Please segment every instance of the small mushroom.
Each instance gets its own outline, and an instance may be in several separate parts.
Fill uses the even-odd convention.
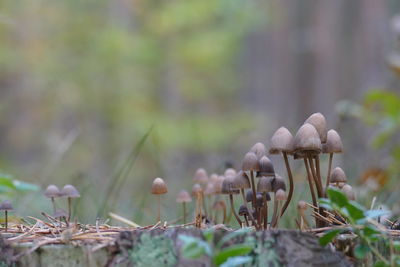
[[[205,169],[204,168],[200,168],[198,169],[197,169],[193,178],[193,180],[195,183],[202,184],[207,184],[208,180],[208,175]]]
[[[347,198],[351,200],[355,200],[355,194],[352,188],[353,187],[347,184],[345,184],[341,189],[347,197]]]
[[[229,176],[236,176],[237,174],[236,170],[232,168],[227,168],[224,173],[225,178],[226,177]]]
[[[248,219],[247,217],[249,216],[249,212],[247,207],[245,205],[241,205],[239,208],[238,214],[240,215],[238,216],[243,216],[246,223],[247,228],[249,225]]]
[[[77,189],[73,186],[68,184],[64,186],[60,193],[60,195],[67,198],[68,202],[68,214],[67,221],[69,222],[71,217],[72,211],[72,206],[71,204],[72,198],[79,198],[80,196],[80,195]]]
[[[271,222],[271,226],[274,227],[278,227],[280,217],[279,214],[280,214],[279,212],[281,205],[286,199],[287,198],[285,190],[279,189],[275,192],[275,197],[276,203],[274,203],[274,213],[273,218]]]
[[[4,211],[5,215],[5,232],[9,231],[8,230],[8,212],[13,210],[13,208],[11,202],[7,200],[5,200],[1,203],[0,204],[0,211]]]
[[[183,222],[185,225],[186,221],[186,203],[188,203],[192,201],[192,199],[189,193],[185,190],[181,190],[178,194],[176,199],[177,203],[182,203],[183,207]]]
[[[322,143],[326,143],[327,139],[327,125],[326,120],[323,114],[319,113],[314,113],[304,122],[307,123],[308,123],[314,126],[318,133],[320,137],[320,139]]]
[[[227,178],[226,176],[222,184],[222,188],[221,193],[229,195],[229,197],[231,209],[232,214],[234,215],[237,221],[240,226],[242,225],[242,223],[239,217],[236,213],[234,206],[233,198],[233,194],[239,194],[239,190],[238,189],[234,189],[234,177],[232,177],[228,176]]]
[[[61,221],[62,220],[64,220],[67,225],[68,228],[69,224],[69,223],[67,219],[69,215],[68,214],[64,209],[58,208],[55,210],[54,217],[55,218]]]
[[[259,169],[258,176],[270,176],[274,177],[275,176],[275,172],[274,167],[271,160],[266,156],[263,156],[259,161]]]
[[[217,219],[218,211],[222,210],[223,214],[222,224],[223,222],[223,225],[226,221],[226,206],[225,201],[221,200],[219,200],[214,202],[212,209],[216,211],[215,216],[213,219],[215,223],[217,223]]]
[[[242,171],[244,172],[250,177],[251,187],[253,191],[253,199],[252,203],[254,208],[256,207],[256,191],[254,179],[254,172],[258,172],[260,169],[259,162],[257,156],[254,152],[248,152],[244,157],[242,164]]]
[[[250,182],[248,177],[245,172],[243,172],[242,170],[238,172],[234,179],[233,184],[234,189],[239,189],[243,199],[244,205],[248,210],[247,202],[245,194],[245,189],[251,188]],[[250,218],[253,223],[254,225],[255,223],[254,219],[252,215],[253,214],[250,214]]]
[[[255,153],[258,159],[260,159],[264,156],[266,155],[266,148],[264,144],[260,142],[256,143],[250,150],[250,152],[251,152]]]
[[[336,167],[332,172],[330,178],[330,182],[338,187],[339,187],[340,183],[345,183],[347,182],[347,178],[345,173],[342,168],[338,167]]]
[[[56,209],[55,202],[55,198],[60,197],[61,193],[59,189],[56,185],[49,185],[46,189],[44,193],[44,195],[48,198],[50,198],[53,206],[53,211],[55,214]]]
[[[304,226],[305,225],[308,229],[309,225],[308,222],[305,216],[305,212],[307,209],[307,203],[304,201],[299,201],[297,207],[299,213],[300,219],[300,230],[303,230]]]
[[[272,183],[275,178],[271,177],[267,177],[263,176],[258,179],[257,187],[257,191],[261,193],[263,198],[263,208],[262,215],[264,223],[263,225],[265,230],[266,228],[267,230],[268,222],[268,205],[267,201],[269,201],[270,199],[269,192],[272,192]],[[269,196],[269,200],[268,199]]]
[[[340,135],[334,130],[332,129],[328,131],[327,136],[327,142],[322,146],[323,150],[323,153],[329,153],[329,159],[328,172],[326,182],[326,186],[328,186],[330,182],[331,169],[332,165],[333,154],[336,153],[342,153],[343,151],[343,146]]]
[[[161,196],[162,194],[166,194],[168,191],[167,185],[166,184],[162,178],[155,178],[152,184],[151,191],[152,194],[157,195],[158,203],[158,209],[157,218],[157,222],[159,222],[161,218]]]

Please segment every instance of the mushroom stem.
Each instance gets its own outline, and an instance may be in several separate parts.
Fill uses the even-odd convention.
[[[275,220],[272,226],[273,228],[278,227],[280,217],[279,215],[275,217]],[[281,206],[282,201],[277,201],[277,206],[276,210],[279,211]]]
[[[329,185],[332,165],[333,153],[330,153],[329,155],[329,159],[328,172],[326,180],[326,187],[327,189]],[[326,197],[326,193],[325,191],[325,195]]]
[[[5,210],[5,232],[9,231],[8,230],[8,212],[9,211]]]
[[[313,183],[311,178],[310,169],[308,165],[308,162],[306,158],[304,158],[304,162],[306,169],[307,173],[307,177],[309,184],[312,200],[314,207],[317,207],[317,203],[315,194],[313,186]],[[318,210],[319,209],[315,208],[315,212],[318,212]],[[318,223],[318,219],[316,218],[315,217],[316,223]]]
[[[266,230],[268,226],[268,206],[266,196],[266,192],[263,192],[264,209],[264,230]]]
[[[157,222],[161,221],[160,220],[161,210],[161,202],[160,198],[161,199],[160,195],[157,195],[158,208],[157,213]]]
[[[201,192],[202,196],[201,194],[202,203],[202,207],[203,206],[202,208],[204,209],[204,214],[207,218],[207,211],[206,206],[205,199],[203,191]]]
[[[273,227],[275,223],[276,217],[277,219],[278,206],[278,202],[276,196],[276,195],[275,193],[274,200],[274,209],[271,221],[270,227]]]
[[[226,208],[224,205],[223,210],[223,218],[222,223],[225,224],[226,220]]]
[[[183,223],[186,224],[186,203],[184,202],[182,202],[183,208]]]
[[[248,207],[244,191],[244,189],[242,188],[240,189],[243,200],[245,206],[248,211],[250,220],[252,221],[253,225],[256,225],[257,227],[257,224],[252,214],[251,213],[249,208]]]
[[[51,201],[53,206],[53,211],[55,215],[56,211],[55,201],[54,197],[51,197]]]
[[[233,196],[232,194],[229,194],[230,203],[231,209],[231,211],[235,217],[237,221],[240,226],[242,225],[242,223],[239,217],[236,212],[234,207]]]
[[[251,185],[253,193],[252,201],[253,207],[256,211],[257,210],[256,199],[257,195],[256,194],[256,189],[254,179],[254,175],[253,171],[250,171],[250,177]],[[257,215],[256,216],[257,218]]]
[[[283,215],[291,201],[293,194],[294,190],[294,186],[293,177],[288,159],[287,153],[282,151],[287,171],[289,180],[289,190],[288,194],[287,199],[282,208],[282,210],[280,216],[284,216]]]
[[[249,224],[246,213],[244,216],[244,218],[246,223],[246,227],[249,227]]]
[[[322,197],[323,196],[322,194],[323,192],[322,185],[319,180],[317,175],[315,169],[312,156],[310,156],[309,155],[308,160],[310,164],[310,167],[312,175],[314,179],[316,185],[318,196],[318,197]]]
[[[71,199],[72,198],[68,197],[68,219],[67,217],[68,223],[70,221],[72,208],[71,205]]]

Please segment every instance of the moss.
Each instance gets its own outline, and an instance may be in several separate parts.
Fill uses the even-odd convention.
[[[174,243],[170,238],[163,236],[151,236],[147,233],[143,233],[140,238],[139,243],[134,246],[130,253],[130,260],[134,266],[175,266],[177,262],[177,256],[174,247]]]
[[[279,255],[276,252],[274,247],[274,243],[275,243],[274,239],[270,237],[263,240],[262,233],[256,233],[257,237],[257,240],[254,239],[254,247],[253,251],[250,255],[254,258],[250,266],[268,266],[277,267],[282,266]]]

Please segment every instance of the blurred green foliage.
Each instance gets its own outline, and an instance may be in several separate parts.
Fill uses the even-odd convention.
[[[18,192],[39,191],[40,187],[36,185],[18,180],[14,179],[11,175],[3,173],[0,172],[0,195],[2,194],[11,196],[16,193]]]

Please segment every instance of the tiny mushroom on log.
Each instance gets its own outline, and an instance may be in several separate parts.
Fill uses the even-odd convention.
[[[183,222],[185,225],[186,221],[186,203],[188,203],[192,201],[192,199],[189,193],[185,190],[181,190],[178,194],[176,199],[177,203],[182,203],[183,209]]]
[[[259,142],[254,145],[253,146],[250,150],[250,152],[251,152],[255,153],[258,159],[260,159],[264,156],[266,155],[266,148],[264,144],[260,142]]]
[[[221,193],[229,195],[229,198],[231,209],[232,214],[234,215],[237,221],[240,226],[242,225],[242,223],[239,217],[236,213],[233,200],[233,194],[239,194],[240,191],[238,189],[234,189],[234,177],[230,176],[227,177],[226,176],[222,184],[222,188]]]
[[[351,186],[347,184],[345,184],[341,189],[345,195],[346,195],[348,199],[353,200],[355,200],[355,194],[353,190],[352,186]]]
[[[261,193],[263,198],[263,209],[262,214],[264,222],[263,226],[265,230],[268,226],[268,206],[267,202],[270,200],[269,192],[272,192],[272,182],[274,179],[273,177],[269,177],[263,176],[258,179],[257,187],[257,191]],[[269,196],[269,200],[268,199]]]
[[[244,157],[243,161],[242,162],[242,171],[247,174],[247,175],[250,179],[251,187],[253,191],[253,198],[252,202],[254,209],[256,206],[256,191],[254,179],[254,173],[258,172],[260,168],[259,163],[259,161],[257,155],[253,152],[248,152]]]
[[[330,183],[334,185],[339,188],[341,183],[345,183],[347,182],[347,178],[345,173],[342,168],[338,167],[336,167],[332,172],[330,178]]]
[[[274,219],[275,220],[271,222],[272,227],[278,227],[280,216],[278,215],[279,213],[280,208],[282,204],[286,199],[287,198],[286,193],[283,189],[278,189],[275,193],[275,197],[277,201],[277,205],[273,207],[275,208],[274,212],[276,215]]]
[[[152,194],[157,195],[158,203],[158,209],[157,218],[157,222],[159,222],[161,218],[161,200],[160,202],[161,197],[159,197],[163,194],[166,194],[168,191],[167,185],[166,184],[162,178],[155,178],[152,184],[151,191]]]
[[[56,185],[49,185],[44,192],[45,197],[50,198],[53,206],[53,210],[54,214],[56,210],[55,202],[55,198],[56,198],[60,197],[61,193],[59,189]]]
[[[336,153],[342,153],[343,151],[343,146],[340,135],[334,130],[332,129],[328,131],[327,136],[327,142],[322,146],[323,152],[324,153],[329,153],[329,157],[328,172],[326,182],[326,187],[329,185],[332,165],[333,154]]]
[[[5,217],[5,232],[9,231],[8,230],[8,212],[13,210],[13,207],[10,201],[9,200],[5,200],[1,203],[0,204],[0,211],[4,211]]]
[[[194,183],[203,184],[207,184],[208,180],[209,180],[208,175],[205,169],[204,168],[201,168],[197,169],[194,175],[193,179]]]
[[[73,198],[79,198],[80,196],[80,194],[78,190],[72,185],[67,184],[67,185],[64,186],[60,193],[60,194],[62,197],[66,197],[68,201],[68,214],[67,221],[69,222],[71,218],[72,211],[72,207],[71,202]]]

